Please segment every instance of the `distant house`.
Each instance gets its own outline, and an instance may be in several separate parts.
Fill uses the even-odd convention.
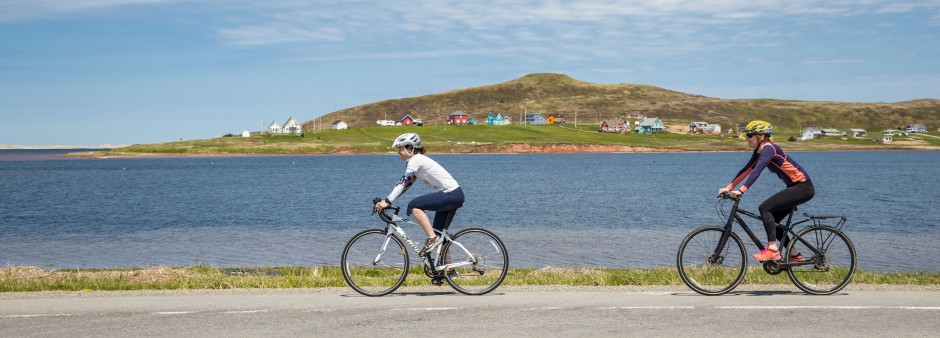
[[[846,136],[857,137],[863,137],[867,136],[867,131],[863,129],[853,128],[848,130],[848,135]]]
[[[841,136],[841,132],[839,130],[830,128],[825,128],[823,129],[822,130],[822,136]]]
[[[469,118],[467,114],[466,114],[462,111],[456,111],[448,115],[448,119],[447,123],[450,124],[464,125],[469,123]]]
[[[505,125],[505,118],[501,115],[503,114],[499,113],[490,112],[487,117],[487,124],[490,125]]]
[[[622,132],[629,127],[623,120],[617,119],[615,120],[603,120],[601,123],[598,131],[603,132],[611,133]]]
[[[532,113],[530,114],[526,114],[525,117],[525,123],[528,124],[543,125],[547,124],[546,119],[546,118],[543,114],[539,113]]]
[[[270,124],[267,131],[269,136],[279,136],[283,135],[298,136],[302,136],[303,130],[301,124],[291,117],[281,126],[279,123],[275,121]]]
[[[922,125],[918,124],[910,124],[905,127],[905,131],[909,133],[926,133],[927,131],[926,127]]]
[[[414,124],[414,120],[411,116],[406,114],[406,115],[399,117],[397,121],[396,120],[396,125],[407,126],[413,126]]]
[[[807,127],[805,128],[804,128],[801,135],[800,140],[809,140],[816,139],[822,136],[822,129],[815,127]]]
[[[505,116],[504,119],[504,125],[510,125],[512,124],[512,120],[511,117],[507,116]]]
[[[546,118],[546,124],[562,124],[566,123],[565,115],[561,114],[549,114]]]
[[[382,126],[395,126],[396,124],[396,122],[392,120],[377,120],[376,123],[377,125]]]
[[[282,130],[282,129],[281,125],[276,121],[274,121],[269,125],[268,130],[268,134],[271,135],[276,135],[281,134]]]
[[[893,134],[889,133],[887,134],[883,134],[879,136],[876,140],[876,141],[883,142],[892,142],[893,140]]]
[[[644,118],[640,123],[640,125],[634,129],[635,133],[643,134],[650,133],[658,133],[665,132],[665,128],[661,121],[657,118]]]
[[[348,129],[348,124],[342,120],[336,120],[338,121],[334,121],[331,125],[331,129],[336,130],[343,130]]]
[[[690,123],[688,132],[691,133],[701,133],[706,132],[705,130],[709,128],[709,124],[706,122],[700,121],[698,122],[692,122]]]
[[[246,138],[249,137],[250,137],[250,132],[248,130],[244,130],[241,134],[241,136]]]

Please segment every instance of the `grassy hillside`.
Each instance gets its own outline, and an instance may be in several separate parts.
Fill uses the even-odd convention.
[[[337,111],[322,117],[321,121],[328,123],[337,120],[344,120],[352,127],[373,126],[377,119],[393,118],[407,114],[422,119],[428,124],[444,124],[448,114],[460,109],[477,120],[484,120],[489,111],[500,112],[511,117],[518,123],[522,111],[565,114],[570,122],[577,114],[579,121],[595,123],[599,120],[618,117],[623,113],[640,113],[661,119],[671,128],[684,128],[692,121],[703,121],[721,124],[725,129],[753,119],[764,119],[773,123],[780,133],[797,134],[800,128],[810,126],[844,129],[861,128],[872,131],[901,127],[913,123],[922,124],[934,130],[940,125],[940,100],[927,99],[895,103],[856,103],[801,101],[764,99],[721,99],[683,93],[647,85],[633,84],[596,84],[580,81],[561,74],[530,74],[508,82],[417,97],[383,101]],[[309,121],[304,124],[305,130],[312,130],[313,122]]]

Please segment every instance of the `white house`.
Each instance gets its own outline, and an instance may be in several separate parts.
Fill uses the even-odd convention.
[[[800,140],[810,140],[818,138],[823,135],[822,134],[822,129],[814,127],[808,127],[803,129],[802,134],[800,138]]]
[[[244,130],[241,134],[241,136],[246,138],[249,137],[250,137],[250,132],[248,130]]]
[[[394,126],[396,125],[396,121],[390,120],[377,120],[376,123],[377,125],[382,126]]]
[[[334,121],[331,125],[331,129],[336,130],[343,130],[348,129],[348,124],[345,122],[341,120],[336,120],[338,121]]]
[[[867,136],[867,131],[863,129],[855,128],[849,129],[848,136],[857,137],[863,137]]]
[[[268,128],[268,133],[270,136],[287,135],[294,135],[299,136],[303,134],[302,125],[291,117],[282,126],[275,121],[271,123]]]

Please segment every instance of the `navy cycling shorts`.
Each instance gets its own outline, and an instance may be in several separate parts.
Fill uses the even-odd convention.
[[[435,211],[433,227],[439,230],[443,229],[448,217],[459,208],[463,206],[465,199],[462,189],[460,187],[450,192],[435,192],[420,196],[410,201],[407,207],[407,215],[412,215],[413,209],[419,209],[425,211]]]

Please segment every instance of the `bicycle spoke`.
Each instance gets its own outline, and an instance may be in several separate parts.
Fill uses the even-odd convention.
[[[787,272],[792,282],[799,288],[807,293],[824,295],[835,293],[848,284],[855,270],[856,264],[856,254],[853,245],[843,233],[831,227],[810,227],[798,232],[799,239],[792,240],[788,249],[788,253],[800,253],[804,255],[805,263],[790,267]]]
[[[688,287],[699,293],[709,295],[723,294],[737,286],[744,277],[745,267],[744,249],[740,239],[733,235],[729,238],[724,248],[715,255],[715,251],[723,234],[723,229],[716,227],[705,227],[697,229],[685,238],[680,246],[677,258],[677,267],[681,277]]]
[[[362,232],[353,237],[344,250],[341,262],[344,278],[349,286],[360,293],[369,296],[379,296],[387,294],[395,290],[404,282],[409,264],[407,253],[403,244],[397,237],[388,237],[383,231],[375,229]]]
[[[461,293],[473,295],[478,295],[490,292],[501,284],[508,270],[508,255],[502,242],[495,234],[483,229],[470,228],[460,231],[451,238],[457,243],[449,242],[444,246],[444,256],[451,258],[444,263],[457,264],[465,263],[449,270],[445,275],[449,284]]]

